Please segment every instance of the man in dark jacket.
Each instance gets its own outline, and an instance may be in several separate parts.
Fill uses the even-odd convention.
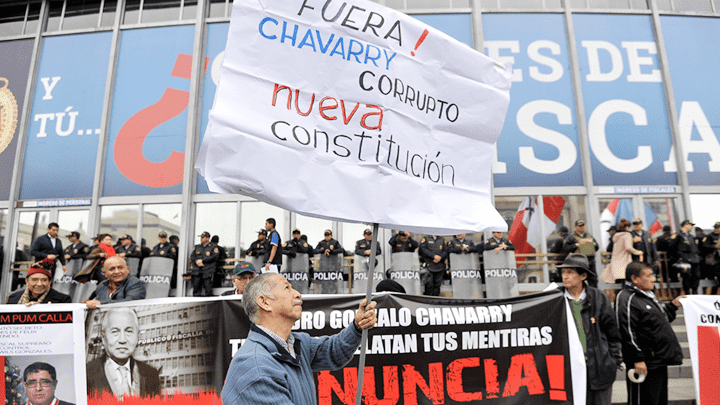
[[[406,252],[415,252],[419,246],[417,242],[405,231],[398,231],[388,242],[391,247],[391,253]]]
[[[71,296],[59,292],[51,288],[51,274],[49,269],[55,262],[51,259],[47,259],[42,262],[35,263],[29,269],[25,278],[26,282],[26,288],[9,295],[7,304],[24,304],[28,306],[43,303],[71,303]]]
[[[65,236],[69,239],[70,243],[65,249],[65,256],[66,262],[72,260],[80,259],[81,261],[85,259],[90,250],[89,246],[81,241],[80,240],[80,232],[74,231]]]
[[[200,244],[195,245],[190,256],[192,264],[191,270],[193,285],[193,297],[201,296],[203,289],[205,290],[205,296],[213,296],[212,278],[215,272],[219,250],[217,246],[210,241],[211,236],[209,232],[205,231],[200,236]]]
[[[678,235],[678,240],[675,246],[678,258],[678,262],[686,266],[682,272],[682,279],[683,289],[685,293],[697,293],[699,282],[699,264],[700,262],[699,251],[695,237],[690,233],[693,229],[694,224],[689,220],[684,220],[681,224],[681,231]]]
[[[569,302],[586,359],[587,375],[587,395],[586,403],[594,405],[610,405],[612,401],[612,385],[616,378],[616,371],[622,364],[621,345],[621,339],[610,301],[606,295],[596,288],[588,286],[585,282],[590,270],[586,255],[577,253],[572,253],[564,260],[563,264],[556,266],[561,270],[563,286],[561,288]]]
[[[428,281],[425,285],[425,295],[432,296],[439,296],[444,275],[447,270],[447,258],[449,254],[447,250],[447,246],[445,240],[442,236],[434,235],[427,235],[421,239],[420,246],[420,257],[430,274]]]
[[[667,268],[670,281],[678,281],[678,270],[673,266],[677,261],[676,245],[678,241],[677,234],[672,233],[672,229],[669,225],[665,225],[662,230],[663,234],[656,238],[656,250],[659,252],[665,252],[667,263],[664,264]]]
[[[645,376],[645,382],[635,383],[626,378],[629,405],[646,404],[659,405],[668,404],[668,381],[667,366],[682,364],[683,355],[678,340],[670,324],[676,317],[676,312],[680,304],[678,297],[670,303],[661,304],[653,293],[655,278],[653,271],[645,263],[633,262],[626,267],[626,279],[622,289],[616,298],[616,314],[622,339],[623,357],[627,369],[634,369],[636,374]]]
[[[61,260],[63,272],[67,271],[66,262],[62,245],[62,243],[58,237],[59,225],[54,222],[48,224],[47,233],[36,238],[31,245],[30,254],[35,257],[35,261],[41,261],[46,258],[53,260]],[[54,276],[55,272],[55,264],[53,264],[51,271],[52,276],[51,280]]]
[[[267,237],[267,231],[264,229],[260,229],[258,232],[258,239],[251,243],[250,247],[245,252],[246,256],[257,257],[263,257],[268,248]]]
[[[644,262],[654,270],[658,275],[660,270],[660,265],[659,258],[655,244],[649,232],[643,230],[643,221],[639,218],[635,218],[632,223],[633,227],[631,234],[633,238],[633,247],[643,252],[643,256]],[[638,256],[632,255],[632,261],[640,261]]]

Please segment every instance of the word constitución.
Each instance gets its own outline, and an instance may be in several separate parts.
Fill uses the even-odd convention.
[[[357,160],[361,162],[374,159],[376,163],[385,164],[401,172],[437,183],[455,185],[456,172],[454,166],[437,161],[442,152],[438,150],[434,157],[425,153],[417,153],[395,141],[392,134],[384,140],[382,134],[369,135],[364,131],[351,135],[341,134],[331,135],[324,131],[317,129],[311,131],[299,125],[294,125],[285,121],[275,121],[270,128],[275,138],[285,142],[294,141],[303,146],[311,146],[317,150],[323,150],[327,154],[331,153],[344,159],[355,155]],[[376,105],[364,104],[362,113],[358,113],[360,102],[351,107],[341,100],[331,97],[322,97],[317,104],[318,116],[328,121],[338,120],[337,112],[338,108],[344,125],[348,125],[357,114],[362,114],[359,118],[359,126],[369,130],[381,130],[384,110]],[[287,91],[287,109],[292,110],[293,91],[290,87],[275,84],[271,105],[276,107],[279,95]],[[310,106],[304,111],[298,106],[299,90],[295,89],[295,111],[301,116],[308,116],[315,107],[315,93],[311,96]]]

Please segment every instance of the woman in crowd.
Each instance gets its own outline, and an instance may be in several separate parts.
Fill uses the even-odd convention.
[[[622,283],[625,278],[625,270],[628,264],[632,262],[632,255],[636,255],[640,257],[639,261],[643,262],[643,252],[633,248],[633,239],[630,232],[631,222],[623,217],[616,226],[616,232],[612,239],[613,245],[611,261],[610,263],[601,274],[601,279],[609,284],[618,283]],[[614,302],[615,294],[615,290],[607,289],[606,293],[612,302]]]

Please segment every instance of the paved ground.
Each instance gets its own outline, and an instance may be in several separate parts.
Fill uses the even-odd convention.
[[[696,404],[695,399],[695,391],[693,380],[692,378],[671,378],[668,385],[669,393],[669,404],[676,405],[692,405]],[[613,386],[612,404],[627,404],[627,395],[625,381],[616,381]]]

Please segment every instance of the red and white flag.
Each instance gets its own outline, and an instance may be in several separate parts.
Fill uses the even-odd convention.
[[[516,254],[525,254],[533,252],[542,241],[540,222],[540,217],[544,221],[545,237],[549,236],[554,230],[561,216],[565,201],[563,197],[557,196],[543,197],[544,211],[544,215],[540,216],[537,198],[525,197],[519,206],[518,211],[511,227],[508,238],[514,245]],[[516,261],[521,262],[526,259],[520,256]]]

